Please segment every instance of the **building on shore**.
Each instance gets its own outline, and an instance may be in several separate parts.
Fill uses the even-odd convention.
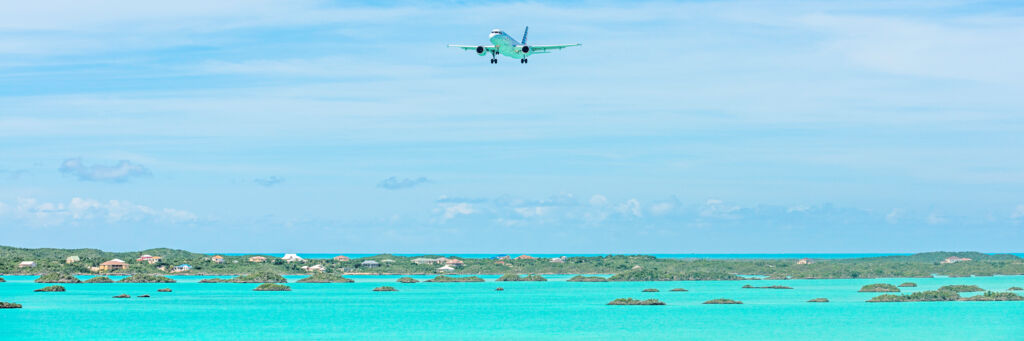
[[[188,264],[180,264],[180,265],[173,267],[171,271],[176,273],[179,272],[186,272],[191,270],[193,268]]]
[[[304,266],[300,268],[308,272],[324,272],[327,268],[320,264],[316,264],[312,266]]]
[[[333,261],[344,262],[350,261],[350,258],[344,255],[340,255],[333,257]]]
[[[158,256],[154,256],[146,254],[143,255],[136,259],[136,261],[141,262],[146,262],[150,264],[154,264],[159,263],[162,259],[162,257]]]
[[[444,257],[432,258],[424,258],[420,257],[422,258],[417,258],[412,260],[412,262],[419,265],[438,264],[444,264],[446,263],[448,259]]]
[[[101,271],[109,271],[124,270],[128,269],[128,264],[122,260],[118,259],[113,259],[108,261],[107,261],[100,264],[99,267]]]
[[[461,260],[453,258],[446,260],[446,265],[457,268],[458,267],[464,266],[464,262]]]
[[[261,263],[266,262],[267,258],[263,256],[251,256],[253,257],[249,257],[248,261],[250,262],[257,263]]]
[[[951,256],[941,261],[941,264],[952,264],[960,262],[970,261],[973,259],[969,258],[959,257],[955,256]]]
[[[805,265],[814,263],[812,262],[814,261],[808,258],[802,258],[797,261],[796,264],[801,265]]]
[[[223,258],[225,257],[218,255],[216,255],[212,257],[211,260],[212,261],[216,263],[223,263],[225,259]]]
[[[565,262],[565,258],[564,256],[562,257],[551,258],[550,261],[552,263],[563,263]]]
[[[37,266],[36,262],[32,261],[23,261],[19,263],[18,266],[20,268],[32,267],[33,268]]]
[[[70,256],[66,258],[65,263],[68,264],[72,264],[81,261],[80,257],[78,256]]]
[[[304,262],[304,259],[300,257],[296,254],[292,253],[293,254],[286,254],[281,258],[287,262]]]
[[[517,260],[531,260],[536,259],[536,258],[529,255],[523,254],[525,255],[521,255],[515,258]]]
[[[438,272],[450,272],[455,270],[456,269],[448,265],[445,265],[437,269]]]
[[[363,261],[360,265],[360,267],[365,267],[370,268],[377,267],[381,266],[379,265],[381,264],[373,260],[365,260],[367,261]]]

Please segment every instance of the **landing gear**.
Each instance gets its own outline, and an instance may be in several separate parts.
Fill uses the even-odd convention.
[[[490,61],[491,64],[497,64],[497,60],[496,58],[492,58]]]
[[[520,60],[521,64],[525,64],[528,63],[528,59],[524,59],[526,58]]]

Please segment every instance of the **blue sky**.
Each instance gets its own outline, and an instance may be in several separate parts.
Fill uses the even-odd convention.
[[[855,2],[397,2],[385,5],[314,1],[181,1],[172,3],[41,1],[6,5],[0,16],[0,244],[30,247],[91,247],[124,250],[163,246],[213,252],[613,252],[617,253],[900,252],[938,250],[1023,251],[1024,207],[1024,7],[1010,2],[944,1]],[[502,28],[516,38],[527,24],[532,44],[583,43],[581,47],[533,57],[527,67],[505,57],[498,63],[444,45],[485,43],[489,29]]]

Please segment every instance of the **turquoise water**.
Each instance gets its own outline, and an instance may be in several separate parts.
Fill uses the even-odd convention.
[[[64,340],[107,339],[217,340],[402,339],[618,339],[703,340],[739,339],[762,340],[1019,340],[1024,338],[1024,302],[865,303],[876,294],[855,292],[864,284],[915,282],[920,286],[903,292],[935,289],[946,284],[975,284],[987,289],[1003,291],[1012,286],[1024,286],[1024,276],[961,278],[843,280],[628,282],[596,283],[565,283],[570,276],[550,276],[548,282],[491,282],[497,276],[485,276],[487,283],[395,283],[396,276],[349,276],[358,282],[349,284],[290,284],[292,292],[253,292],[254,284],[199,284],[200,276],[176,276],[177,284],[69,284],[65,293],[35,293],[31,291],[46,285],[33,283],[34,276],[5,276],[7,283],[0,283],[0,301],[23,303],[24,309],[0,309],[0,340],[60,339]],[[607,302],[619,297],[658,298],[668,306],[606,306]],[[742,300],[744,305],[701,305],[706,300],[723,297]],[[795,290],[741,289],[746,284],[787,285]],[[394,285],[400,292],[371,292],[373,286]],[[152,298],[111,299],[121,293],[133,295],[150,294]],[[831,303],[805,303],[816,296],[830,298]],[[661,293],[640,293],[643,288],[659,288]],[[173,288],[172,294],[155,292],[162,287]],[[690,292],[667,292],[674,287],[684,287]],[[302,277],[288,276],[290,282]],[[431,276],[413,276],[424,280]]]

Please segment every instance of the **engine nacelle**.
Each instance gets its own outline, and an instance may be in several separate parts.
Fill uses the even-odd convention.
[[[530,49],[530,47],[528,46],[523,46],[521,50],[523,54],[524,53],[529,53]]]
[[[482,46],[477,46],[475,51],[478,55],[482,56],[485,55],[485,48]]]

